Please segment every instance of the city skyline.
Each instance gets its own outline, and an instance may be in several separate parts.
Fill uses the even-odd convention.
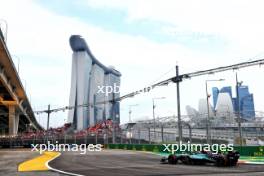
[[[264,50],[262,46],[264,25],[260,24],[262,11],[262,1],[238,3],[223,1],[217,5],[209,1],[188,3],[190,2],[169,1],[165,3],[159,0],[151,3],[140,1],[136,3],[126,2],[112,3],[108,1],[96,1],[86,0],[66,2],[62,4],[57,1],[34,1],[28,0],[24,2],[12,0],[4,2],[0,8],[1,17],[8,22],[7,45],[11,53],[18,57],[13,57],[14,64],[19,67],[19,74],[30,98],[34,110],[45,110],[50,103],[52,108],[67,106],[70,89],[71,69],[71,50],[69,50],[68,41],[69,36],[73,34],[80,34],[89,41],[89,45],[100,61],[106,65],[115,65],[122,74],[122,82],[121,95],[140,89],[154,82],[174,76],[176,63],[178,63],[181,73],[186,73],[201,70],[262,58]],[[264,105],[262,91],[264,86],[261,78],[263,74],[263,67],[257,66],[193,79],[185,81],[180,85],[181,91],[182,114],[185,114],[185,105],[197,106],[197,100],[205,95],[204,81],[208,79],[225,78],[225,83],[216,83],[216,86],[229,85],[235,85],[235,72],[238,72],[239,79],[244,81],[245,85],[250,85],[251,92],[254,92],[255,109],[262,112]],[[129,104],[139,104],[138,107],[133,108],[132,119],[152,118],[152,98],[164,96],[168,98],[157,103],[156,116],[177,115],[175,85],[171,85],[158,88],[149,93],[121,102],[120,116],[122,124],[128,121]],[[61,126],[67,118],[67,112],[58,112],[51,115],[51,127]],[[42,126],[46,126],[46,114],[36,115]],[[195,13],[182,13],[191,10]],[[219,15],[224,10],[226,15]],[[192,91],[195,86],[197,91]],[[249,13],[245,14],[245,8]],[[212,87],[211,83],[208,88]]]
[[[239,106],[238,103],[238,99],[237,94],[235,97],[234,94],[232,92],[232,86],[226,86],[219,89],[217,87],[213,87],[212,89],[213,101],[214,105],[214,109],[217,110],[217,103],[219,94],[227,93],[227,96],[228,94],[230,100],[224,100],[227,102],[222,102],[223,105],[228,104],[229,104],[229,110],[227,111],[238,113],[238,111],[240,111],[240,115],[242,119],[247,120],[253,120],[255,117],[255,111],[254,104],[253,93],[249,93],[249,86],[243,85],[239,85],[238,88],[239,102]],[[230,103],[226,103],[229,101],[230,101]]]
[[[206,117],[208,113],[208,108],[209,106],[209,116],[212,117],[224,117],[224,119],[229,120],[225,122],[234,122],[234,118],[237,117],[238,111],[240,111],[240,116],[243,120],[247,121],[251,121],[255,120],[255,113],[254,104],[253,93],[249,93],[249,86],[243,85],[239,85],[238,88],[239,98],[239,102],[240,106],[238,110],[237,99],[237,95],[232,92],[232,86],[224,86],[219,88],[214,86],[211,88],[211,92],[209,92],[208,97],[208,105],[207,104],[207,100],[204,98],[199,99],[198,104],[198,109],[195,108],[189,105],[188,104],[185,108],[187,113],[190,117],[188,118],[192,119],[196,117],[201,117],[206,118]],[[235,85],[235,89],[236,91],[236,87]],[[226,118],[229,117],[230,119]]]

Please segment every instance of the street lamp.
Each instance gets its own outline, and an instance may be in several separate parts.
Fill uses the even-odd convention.
[[[155,116],[155,106],[156,108],[155,104],[155,100],[165,99],[167,97],[154,97],[156,98],[152,98],[153,108],[153,122],[154,136],[154,142],[156,138],[155,127],[156,129]]]
[[[131,108],[132,107],[138,106],[138,104],[132,104],[134,105],[129,105],[129,123],[132,123],[131,116],[132,111]]]
[[[129,105],[129,121],[128,125],[129,129],[129,130],[126,135],[127,135],[127,139],[128,138],[131,145],[132,140],[131,142],[132,138],[132,132],[131,125],[129,125],[129,123],[132,123],[131,116],[132,111],[131,108],[132,107],[138,106],[138,104],[132,104],[134,105]]]
[[[4,38],[6,44],[7,41],[7,36],[8,28],[8,24],[6,20],[2,19],[0,19],[0,24],[2,21],[5,25],[5,35]],[[1,28],[1,23],[0,25],[0,30]]]
[[[126,132],[126,138],[129,139],[129,143],[131,144],[132,143],[132,139],[133,135],[131,131],[132,130]]]
[[[238,113],[237,111],[238,124],[239,136],[239,142],[241,147],[243,145],[242,132],[241,123],[240,108],[240,101],[239,90],[239,86],[243,85],[242,84],[242,82],[238,82],[238,77],[236,72],[236,86],[237,102],[238,110],[237,108]]]
[[[206,87],[206,94],[207,108],[207,112],[206,127],[206,131],[207,143],[210,144],[211,144],[211,140],[210,127],[210,116],[209,111],[210,113],[209,108],[210,110],[209,104],[209,100],[210,96],[208,92],[208,82],[212,82],[223,81],[226,79],[219,79],[217,80],[207,80],[205,81]]]
[[[16,55],[11,55],[17,59],[17,72],[19,75],[19,70],[20,62],[20,58]]]

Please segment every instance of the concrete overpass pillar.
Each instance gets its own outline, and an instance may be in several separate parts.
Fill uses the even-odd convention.
[[[18,113],[17,115],[15,109],[16,109],[14,105],[10,105],[9,107],[8,105],[9,113],[9,135],[16,135],[18,131],[19,117]]]

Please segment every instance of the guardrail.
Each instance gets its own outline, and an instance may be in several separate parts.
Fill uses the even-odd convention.
[[[168,151],[164,151],[165,147],[163,145],[153,144],[107,144],[106,143],[105,148],[112,149],[121,149],[128,150],[141,151],[145,151],[157,153],[169,153]],[[258,156],[264,157],[264,146],[234,146],[234,150],[238,151],[239,152],[241,156]],[[177,152],[175,153],[179,153],[181,152]]]
[[[122,141],[125,141],[120,138],[118,138],[117,142],[122,142],[119,144],[110,144],[112,143],[112,139],[111,137],[107,137],[106,139],[101,136],[90,136],[88,135],[84,137],[80,137],[68,135],[63,135],[65,136],[45,136],[44,138],[24,139],[19,138],[15,137],[4,138],[0,138],[0,148],[25,147],[31,147],[31,144],[44,144],[48,142],[49,141],[52,143],[58,142],[56,143],[61,144],[63,143],[66,144],[98,144],[96,143],[104,144],[105,148],[112,149],[122,149],[126,150],[145,151],[160,153],[169,153],[168,151],[164,151],[165,147],[164,145],[160,144],[147,144],[145,143],[149,141],[140,141],[141,144],[136,144],[134,143],[139,141],[137,140],[136,140],[129,141],[133,143],[129,144],[123,144]],[[264,146],[234,146],[234,150],[239,151],[242,156],[253,156],[264,157]]]

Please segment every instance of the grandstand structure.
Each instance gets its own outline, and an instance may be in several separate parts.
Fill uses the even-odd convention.
[[[38,123],[35,117],[29,100],[18,73],[12,60],[11,54],[9,53],[4,37],[0,28],[0,135],[15,135],[19,132],[27,131],[27,128],[30,128],[38,130],[43,129]]]

